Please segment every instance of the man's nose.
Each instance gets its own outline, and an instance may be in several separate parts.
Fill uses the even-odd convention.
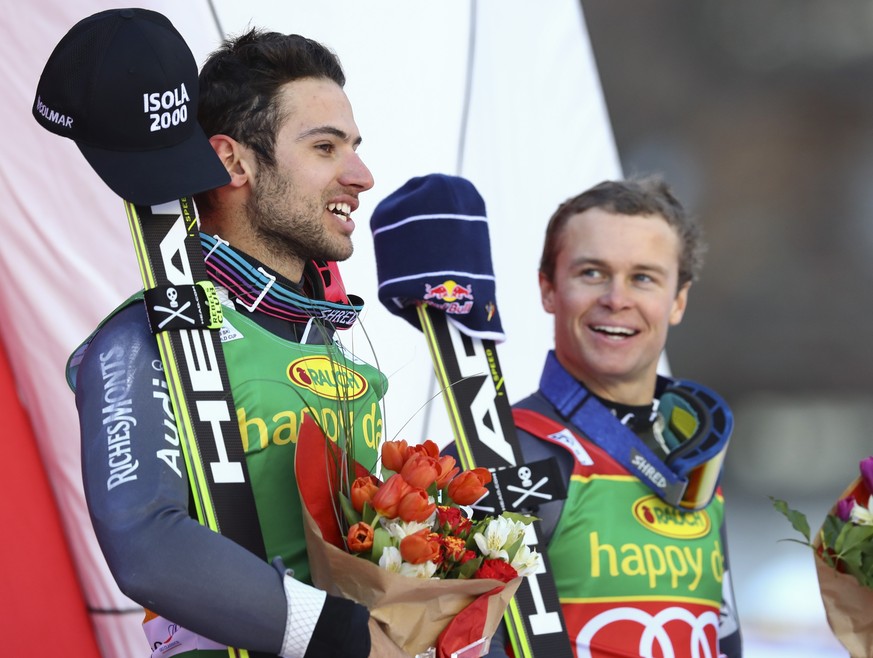
[[[608,281],[599,301],[605,306],[612,309],[619,309],[627,307],[631,301],[630,291],[627,283],[617,278],[613,278]]]
[[[358,188],[359,191],[365,191],[372,188],[374,184],[374,179],[369,169],[357,153],[352,153],[346,161],[343,173],[340,182],[341,184]]]

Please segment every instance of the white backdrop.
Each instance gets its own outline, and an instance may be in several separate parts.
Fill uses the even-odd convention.
[[[580,6],[575,0],[455,0],[449,3],[420,0],[323,0],[319,2],[260,0],[144,0],[137,5],[165,13],[185,37],[199,62],[218,44],[221,32],[236,33],[251,25],[309,36],[329,45],[342,59],[348,80],[346,88],[365,141],[359,151],[377,179],[356,213],[355,256],[341,267],[347,288],[367,300],[360,331],[353,335],[355,351],[375,359],[391,381],[386,403],[386,435],[416,441],[428,437],[445,444],[450,435],[441,401],[430,404],[430,424],[418,410],[427,405],[433,376],[422,334],[380,307],[368,218],[376,203],[413,176],[436,172],[464,175],[477,185],[488,207],[500,313],[509,339],[499,350],[511,399],[518,399],[535,387],[545,351],[551,346],[551,321],[539,307],[536,268],[546,220],[560,201],[603,179],[621,174]],[[91,171],[73,143],[42,130],[30,115],[36,83],[50,51],[74,22],[99,10],[132,4],[113,0],[2,0],[6,27],[0,47],[4,101],[0,106],[4,156],[0,162],[3,235],[0,245],[0,330],[23,403],[30,414],[89,606],[98,610],[131,610],[130,614],[92,616],[105,658],[146,655],[138,608],[116,590],[93,537],[81,489],[77,423],[73,399],[62,374],[67,355],[104,315],[141,285],[121,202]]]

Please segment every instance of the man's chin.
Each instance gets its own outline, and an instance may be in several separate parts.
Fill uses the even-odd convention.
[[[352,256],[354,249],[352,244],[350,241],[344,245],[334,245],[330,248],[324,250],[322,254],[318,258],[327,261],[332,261],[341,262],[347,260]]]
[[[350,242],[347,249],[341,250],[337,257],[332,260],[341,262],[346,260],[350,258],[353,254],[354,250],[353,246]]]

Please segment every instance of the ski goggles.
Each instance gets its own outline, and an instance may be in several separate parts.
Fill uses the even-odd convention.
[[[671,502],[676,507],[691,511],[702,509],[710,503],[719,484],[724,460],[733,426],[733,415],[724,400],[713,391],[697,383],[686,380],[676,380],[661,394],[654,430],[656,437],[667,453],[664,463],[679,479],[684,485],[674,489],[676,494]]]

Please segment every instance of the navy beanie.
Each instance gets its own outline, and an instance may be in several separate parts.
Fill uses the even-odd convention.
[[[423,303],[446,313],[446,317],[462,332],[472,337],[501,341],[505,339],[497,307],[485,203],[472,183],[464,178],[439,173],[413,178],[378,204],[372,214],[371,221],[377,268],[379,300],[391,311],[420,329],[415,305]]]

